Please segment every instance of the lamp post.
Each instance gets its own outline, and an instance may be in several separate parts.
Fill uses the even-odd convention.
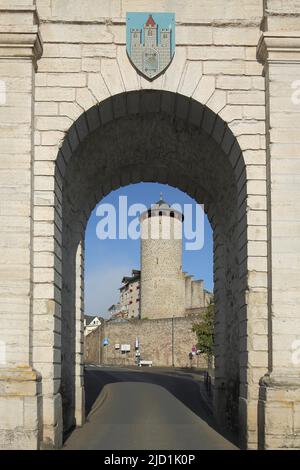
[[[101,360],[101,349],[102,347],[101,340],[100,327],[102,326],[98,326],[98,363],[100,366]]]
[[[172,367],[174,367],[174,314],[172,317]]]

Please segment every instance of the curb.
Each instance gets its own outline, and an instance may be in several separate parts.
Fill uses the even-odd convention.
[[[90,421],[90,417],[91,417],[102,407],[109,395],[109,393],[106,385],[105,385],[101,393],[99,398],[96,402],[94,406],[92,408],[86,419],[87,422]]]

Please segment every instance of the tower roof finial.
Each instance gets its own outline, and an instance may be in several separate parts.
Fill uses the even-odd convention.
[[[166,208],[170,208],[169,204],[163,199],[163,192],[160,192],[160,198],[155,204],[155,206],[159,206],[160,207],[164,206]]]

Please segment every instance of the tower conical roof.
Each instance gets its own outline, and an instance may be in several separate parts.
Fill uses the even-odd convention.
[[[163,215],[179,219],[183,222],[184,218],[182,212],[172,208],[163,198],[162,192],[160,195],[160,199],[155,203],[151,205],[151,207],[140,216],[141,220],[142,220],[148,217],[157,216]]]
[[[158,201],[153,205],[154,207],[158,206],[160,208],[170,209],[170,205],[165,201],[164,202],[163,195],[164,194],[160,193],[160,197],[159,201]]]
[[[147,21],[145,26],[147,26],[150,27],[148,26],[154,27],[156,24],[151,14],[150,14]]]

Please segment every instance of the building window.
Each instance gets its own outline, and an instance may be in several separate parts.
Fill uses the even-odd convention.
[[[165,38],[166,40],[168,36],[165,32],[163,35],[164,40]]]
[[[152,30],[150,29],[148,32],[148,36],[152,36],[153,34]]]

